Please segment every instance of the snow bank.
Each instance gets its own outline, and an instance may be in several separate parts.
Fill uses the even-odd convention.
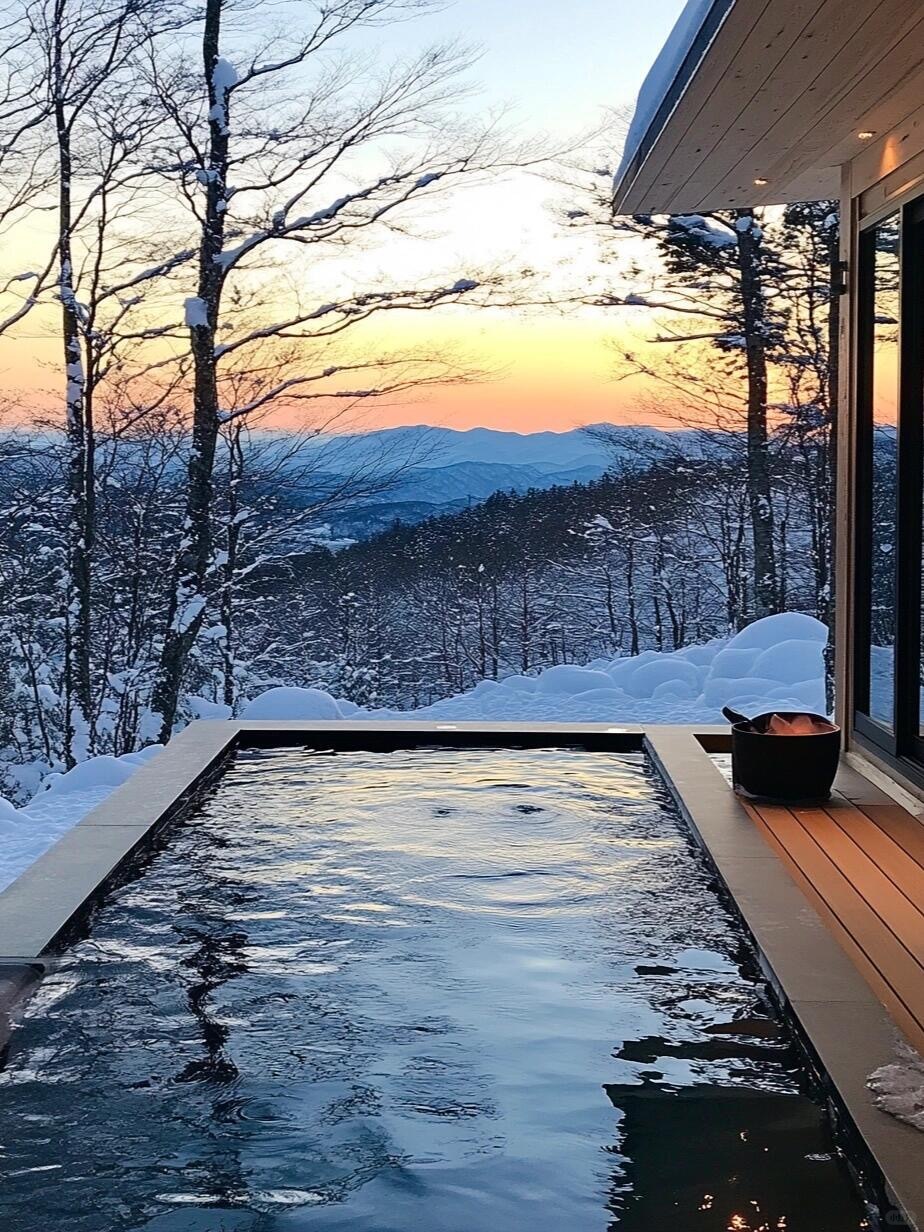
[[[828,636],[826,627],[810,616],[789,612],[755,622],[733,637],[669,653],[647,652],[635,657],[602,660],[583,666],[564,665],[549,668],[533,676],[515,675],[499,681],[484,681],[471,690],[410,712],[391,709],[362,709],[315,688],[275,688],[259,696],[244,709],[241,716],[248,719],[324,720],[350,718],[386,721],[393,719],[597,722],[721,723],[723,704],[752,714],[771,709],[800,709],[825,712],[824,651]]]
[[[0,890],[6,886],[116,787],[127,780],[138,767],[155,755],[161,746],[153,745],[141,751],[117,757],[99,756],[79,764],[68,772],[48,777],[40,790],[27,806],[17,809],[0,796]]]
[[[499,681],[483,681],[470,691],[413,711],[365,709],[316,688],[276,687],[262,694],[245,706],[241,717],[254,720],[332,720],[352,718],[385,722],[409,718],[439,721],[544,721],[626,723],[722,723],[721,706],[728,704],[748,714],[776,708],[825,712],[824,657],[827,629],[812,617],[791,612],[757,621],[735,636],[665,654],[649,650],[635,657],[599,660],[584,666],[562,665],[531,675],[515,675]],[[121,757],[97,756],[66,773],[49,777],[28,806],[18,810],[0,797],[0,889],[157,751],[153,746]],[[196,697],[186,699],[188,712],[198,717],[228,718],[227,708]]]
[[[329,719],[339,719],[345,717],[336,700],[325,692],[314,688],[277,687],[267,691],[248,704],[242,712],[241,717],[250,720]]]

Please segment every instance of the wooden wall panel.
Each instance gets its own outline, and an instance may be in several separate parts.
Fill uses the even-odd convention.
[[[713,180],[714,190],[720,195],[746,190],[756,172],[774,184],[785,184],[808,169],[833,165],[836,159],[834,148],[842,145],[840,138],[854,135],[854,152],[863,148],[855,133],[867,127],[877,131],[900,121],[921,98],[921,93],[901,96],[895,87],[904,82],[924,82],[924,13],[918,0],[895,0],[881,5],[858,26],[852,36],[830,59],[826,48],[824,64],[814,61],[819,70],[803,91],[792,96],[786,110],[770,125],[731,175]],[[786,100],[791,80],[772,82],[779,96]]]
[[[831,64],[840,60],[864,35],[869,42],[870,1],[845,7],[839,0],[824,0],[805,27],[787,23],[773,47],[749,46],[736,71],[749,84],[744,104],[733,98],[723,82],[716,90],[709,111],[722,117],[725,131],[718,142],[703,150],[691,172],[681,183],[678,176],[676,192],[667,203],[668,212],[682,207],[680,201],[707,202],[715,195],[723,200],[721,186],[741,179],[740,167],[747,166],[742,190],[753,192],[755,175],[768,178],[773,161],[807,133],[824,91],[834,92],[837,82],[823,78]],[[883,7],[905,4],[910,0],[883,0]],[[702,147],[697,129],[696,151]]]

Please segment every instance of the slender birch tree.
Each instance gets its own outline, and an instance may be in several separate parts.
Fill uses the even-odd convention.
[[[48,308],[56,307],[63,379],[63,428],[66,444],[66,499],[62,513],[67,554],[59,585],[65,632],[64,678],[64,757],[69,766],[94,750],[96,706],[92,657],[93,586],[92,567],[95,536],[96,396],[115,357],[114,337],[132,305],[131,288],[149,280],[150,274],[126,268],[125,236],[118,229],[117,212],[131,199],[145,144],[158,122],[135,91],[139,52],[182,24],[184,11],[170,0],[25,0],[7,9],[11,42],[1,57],[6,81],[0,101],[4,159],[13,164],[3,205],[3,221],[10,225],[30,219],[43,238],[38,267],[14,274],[5,281],[0,332],[13,335],[27,318],[51,329]]]
[[[652,258],[647,269],[634,262],[627,272],[635,287],[628,295],[604,293],[592,299],[601,306],[636,306],[658,311],[657,325],[652,342],[683,350],[682,358],[665,366],[667,384],[678,387],[680,417],[703,428],[744,431],[753,577],[753,617],[760,618],[778,610],[779,584],[776,550],[769,416],[771,363],[783,344],[784,323],[779,304],[780,283],[785,277],[777,250],[768,242],[759,212],[746,208],[700,214],[614,220],[618,233],[649,242]],[[640,358],[634,350],[623,353],[623,364],[657,380],[658,362]],[[719,365],[705,366],[695,352],[706,344],[720,353]],[[683,386],[697,386],[684,396]]]
[[[476,128],[455,118],[470,55],[454,44],[432,47],[407,60],[373,72],[351,48],[350,40],[433,7],[428,0],[340,0],[300,6],[303,21],[294,29],[275,31],[257,46],[242,27],[260,5],[206,0],[199,29],[198,64],[184,55],[167,65],[152,55],[148,85],[173,127],[173,141],[160,152],[160,172],[181,196],[194,223],[198,256],[195,292],[184,301],[192,375],[192,431],[183,537],[173,565],[172,596],[152,705],[150,733],[167,739],[176,722],[185,666],[204,619],[212,554],[216,451],[223,424],[273,409],[314,414],[316,423],[327,424],[346,406],[417,385],[429,369],[396,372],[395,358],[365,339],[351,356],[345,345],[362,324],[386,312],[426,310],[487,294],[497,281],[468,271],[427,285],[392,283],[360,273],[319,296],[323,257],[363,250],[370,269],[369,247],[399,237],[411,206],[463,178],[469,180],[527,160],[529,151],[508,148],[493,122]],[[250,397],[239,396],[249,380]]]

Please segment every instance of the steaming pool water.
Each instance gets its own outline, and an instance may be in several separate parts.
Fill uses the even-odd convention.
[[[642,756],[563,749],[417,749],[389,752],[242,751],[207,799],[168,838],[137,878],[115,890],[29,1003],[0,1073],[0,1225],[8,1232],[297,1232],[308,1229],[366,1232],[726,1232],[730,1229],[844,1232],[864,1226],[865,1212],[787,1030],[775,1015],[739,925],[723,903],[666,790]]]

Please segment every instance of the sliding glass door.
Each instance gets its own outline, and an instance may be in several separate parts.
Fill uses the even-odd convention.
[[[861,233],[858,293],[857,409],[858,413],[855,582],[855,728],[858,736],[892,759],[924,765],[924,687],[922,683],[924,620],[922,553],[924,517],[924,469],[922,465],[924,298],[924,197],[866,226]]]

